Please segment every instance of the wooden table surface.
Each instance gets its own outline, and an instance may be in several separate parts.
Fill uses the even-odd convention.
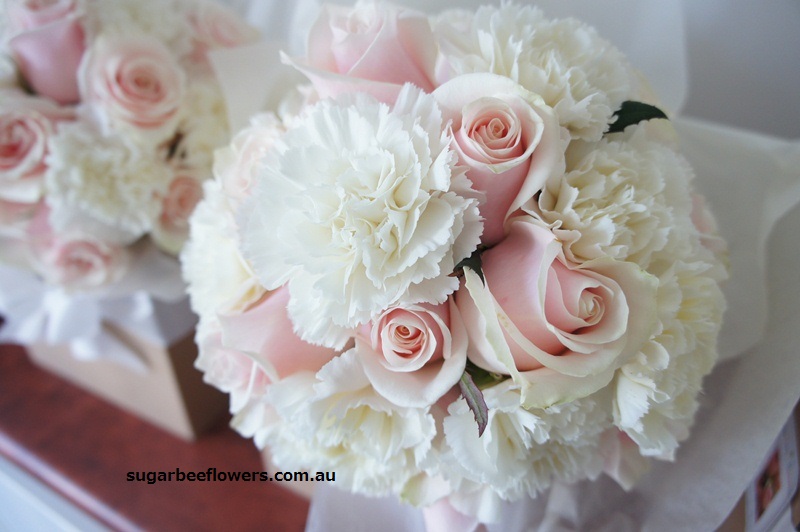
[[[0,345],[0,453],[44,482],[111,528],[119,530],[223,530],[237,531],[262,530],[303,531],[308,509],[308,502],[274,483],[238,482],[171,482],[151,484],[126,481],[126,473],[138,471],[206,471],[214,466],[218,471],[257,471],[263,469],[259,455],[252,442],[241,437],[227,427],[227,420],[194,443],[187,443],[34,366],[20,346]]]

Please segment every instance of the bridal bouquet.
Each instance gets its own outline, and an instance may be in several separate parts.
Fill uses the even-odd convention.
[[[212,150],[228,141],[225,105],[207,58],[208,50],[239,45],[257,39],[257,33],[225,8],[203,0],[129,0],[110,2],[98,0],[7,0],[2,18],[0,60],[0,237],[3,245],[0,262],[32,270],[47,282],[70,291],[98,289],[123,280],[136,262],[153,262],[153,246],[176,256],[188,234],[188,217],[202,194],[201,182],[211,176]]]
[[[215,158],[215,179],[205,182],[204,197],[190,220],[190,239],[181,257],[193,307],[200,317],[198,366],[211,383],[230,394],[233,427],[270,451],[280,470],[335,471],[337,487],[367,495],[393,495],[418,506],[443,502],[485,523],[497,519],[501,502],[535,495],[550,485],[608,474],[630,487],[652,458],[669,460],[689,433],[703,379],[714,364],[724,302],[719,285],[726,276],[725,248],[703,199],[691,191],[692,170],[676,149],[674,133],[644,82],[614,47],[576,19],[549,20],[535,7],[506,4],[470,12],[455,10],[431,17],[387,3],[358,2],[353,8],[325,5],[309,34],[306,58],[282,57],[309,80],[289,91],[277,111],[258,114]]]

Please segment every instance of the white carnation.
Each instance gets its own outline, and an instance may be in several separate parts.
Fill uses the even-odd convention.
[[[214,179],[204,182],[204,198],[195,209],[190,220],[190,234],[181,256],[183,275],[188,284],[187,288],[193,310],[204,320],[214,317],[217,313],[241,311],[261,297],[265,292],[254,276],[251,269],[239,252],[237,227],[219,182]]]
[[[289,312],[298,334],[307,341],[341,349],[349,336],[348,330],[366,322],[390,306],[425,302],[440,303],[459,286],[456,278],[448,277],[456,264],[475,250],[482,228],[473,191],[448,146],[450,142],[434,99],[408,84],[392,108],[364,95],[318,103],[291,128],[268,155],[252,194],[242,207],[243,251],[262,283],[271,290],[288,282],[291,295]]]
[[[195,79],[187,85],[187,89],[181,105],[179,124],[178,129],[183,135],[177,147],[177,151],[174,155],[182,164],[205,171],[210,176],[213,163],[214,151],[224,146],[229,140],[226,105],[218,85],[213,79]]]
[[[533,497],[556,480],[568,482],[595,477],[602,471],[602,461],[598,452],[601,433],[610,426],[610,413],[606,404],[595,397],[586,398],[542,409],[526,410],[520,406],[520,392],[510,380],[483,390],[483,394],[489,411],[489,419],[484,434],[479,437],[474,417],[463,398],[451,403],[443,425],[447,450],[442,452],[446,469],[457,486],[460,478],[466,480],[465,488],[473,483],[488,485],[501,499],[514,500],[526,495]]]
[[[51,138],[49,146],[50,153],[46,160],[49,168],[45,176],[45,182],[49,202],[62,208],[78,210],[106,225],[118,228],[134,236],[143,235],[151,229],[160,209],[160,204],[154,198],[164,193],[173,174],[167,166],[155,158],[152,153],[128,142],[121,136],[104,136],[85,121],[60,125],[56,135]]]
[[[276,113],[280,118],[285,127],[289,128],[298,124],[307,111],[313,107],[313,105],[319,102],[319,97],[312,84],[300,84],[288,90],[278,103]]]
[[[84,25],[87,31],[87,42],[91,42],[101,33],[119,36],[135,34],[145,34],[167,46],[178,57],[182,57],[192,50],[191,30],[186,13],[185,0],[147,0],[125,1],[87,0],[84,18]]]
[[[615,384],[615,424],[627,433],[640,447],[642,454],[671,460],[680,442],[687,437],[698,406],[697,397],[701,389],[703,378],[711,371],[717,358],[717,339],[725,306],[724,298],[718,283],[721,267],[706,249],[698,249],[699,254],[706,258],[690,261],[674,259],[671,265],[660,277],[659,295],[662,332],[650,341],[635,360],[621,368]]]
[[[512,78],[525,88],[542,96],[546,103],[555,110],[562,126],[567,127],[574,138],[599,140],[620,104],[631,96],[637,81],[623,55],[591,27],[574,19],[549,20],[535,7],[506,4],[502,6],[483,6],[474,14],[445,12],[434,21],[434,27],[444,58],[439,67],[440,82],[460,74],[475,72],[491,72]]]
[[[684,247],[683,256],[689,247],[688,229],[691,210],[689,185],[694,173],[685,159],[665,144],[648,140],[642,135],[634,135],[627,139],[602,140],[596,143],[573,143],[567,154],[567,173],[547,182],[538,199],[537,212],[543,220],[554,225],[554,233],[564,244],[566,254],[572,259],[580,262],[606,256],[619,260],[634,262],[647,270],[654,253],[666,250],[673,255],[679,252],[678,247]]]
[[[349,351],[332,360],[314,376],[309,373],[298,373],[271,386],[267,396],[278,413],[287,422],[267,437],[276,465],[288,470],[337,471],[336,484],[345,489],[372,496],[378,496],[399,493],[425,462],[436,432],[434,419],[427,409],[398,407],[377,394],[372,388],[357,358]]]

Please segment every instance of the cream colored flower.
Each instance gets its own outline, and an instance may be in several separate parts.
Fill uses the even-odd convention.
[[[181,256],[184,278],[188,284],[188,291],[193,309],[204,321],[224,312],[240,312],[259,299],[264,294],[264,288],[259,284],[247,262],[243,259],[237,247],[238,241],[237,227],[224,196],[219,181],[209,180],[204,183],[204,199],[196,208],[190,219],[190,234]]]
[[[233,209],[237,208],[250,193],[250,189],[261,171],[265,156],[273,146],[275,142],[285,131],[281,121],[272,113],[263,113],[251,117],[249,126],[237,133],[228,145],[217,150],[214,154],[213,172],[216,178],[220,182],[226,198]]]
[[[690,198],[690,183],[694,176],[692,169],[682,156],[667,145],[647,139],[644,135],[635,134],[626,139],[603,140],[597,143],[574,143],[567,154],[567,171],[565,176],[549,180],[537,201],[535,211],[544,221],[553,225],[553,232],[564,244],[567,255],[573,260],[583,261],[604,257],[633,262],[645,268],[649,267],[654,253],[664,251],[674,255],[682,245],[686,250],[689,245],[691,203]]]
[[[115,2],[93,1],[86,11],[85,22],[87,33],[87,42],[91,42],[101,31],[113,35],[145,34],[167,46],[179,58],[191,52],[192,47],[190,26],[183,0],[137,0],[135,1]]]
[[[554,480],[568,482],[597,476],[602,471],[602,461],[597,452],[602,432],[610,425],[610,414],[603,403],[594,398],[587,398],[545,408],[528,410],[521,407],[520,393],[510,380],[483,390],[489,413],[489,420],[485,432],[479,437],[473,414],[462,398],[450,405],[443,427],[447,449],[442,457],[446,474],[456,485],[464,480],[486,485],[502,499],[513,500],[526,495],[534,497]]]
[[[354,352],[350,351],[332,360],[315,376],[309,372],[299,373],[272,385],[267,397],[285,423],[267,437],[276,464],[283,469],[304,469],[316,471],[337,471],[336,484],[344,489],[373,496],[399,493],[409,480],[416,474],[429,453],[436,431],[434,420],[427,409],[398,407],[375,392]]]
[[[49,144],[50,154],[47,159],[49,168],[45,178],[49,202],[57,208],[79,211],[91,218],[127,233],[133,238],[143,235],[151,229],[160,209],[160,203],[154,199],[164,193],[172,177],[170,169],[150,153],[118,136],[104,136],[85,121],[62,125]]]
[[[615,424],[629,435],[639,446],[641,454],[672,460],[679,443],[689,436],[689,431],[699,404],[697,399],[705,376],[711,371],[717,358],[717,339],[726,302],[719,286],[720,274],[724,270],[710,252],[698,245],[698,254],[693,257],[673,260],[671,265],[661,276],[658,298],[661,303],[661,332],[646,345],[636,359],[622,367],[614,384]]]
[[[176,164],[189,166],[205,173],[210,177],[214,158],[214,152],[227,144],[229,137],[226,106],[218,84],[211,79],[194,78],[188,85],[180,108],[178,126],[181,137],[173,157]]]

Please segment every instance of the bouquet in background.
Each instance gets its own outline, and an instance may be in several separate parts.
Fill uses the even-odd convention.
[[[204,0],[7,0],[2,21],[2,55],[0,55],[0,262],[33,271],[48,283],[70,292],[101,289],[131,278],[130,273],[163,261],[155,247],[172,255],[178,254],[188,234],[188,216],[202,195],[201,183],[211,175],[213,149],[228,142],[225,105],[207,59],[207,51],[256,41],[259,34],[222,6]],[[131,289],[147,289],[147,273],[137,272]]]
[[[204,185],[204,197],[190,220],[190,239],[181,257],[193,307],[199,315],[197,364],[207,381],[230,394],[234,428],[270,451],[277,467],[285,470],[336,471],[336,487],[367,495],[393,495],[420,507],[441,503],[484,523],[498,519],[501,502],[535,495],[551,485],[609,474],[625,487],[632,486],[651,458],[669,460],[689,433],[703,379],[717,360],[716,343],[725,304],[719,285],[726,277],[725,248],[703,199],[691,190],[692,170],[678,151],[674,132],[644,82],[615,48],[580,21],[547,19],[537,8],[512,4],[426,16],[388,3],[359,2],[352,8],[326,5],[310,30],[306,58],[282,57],[309,79],[288,93],[276,111],[258,114],[215,159],[215,178]]]

